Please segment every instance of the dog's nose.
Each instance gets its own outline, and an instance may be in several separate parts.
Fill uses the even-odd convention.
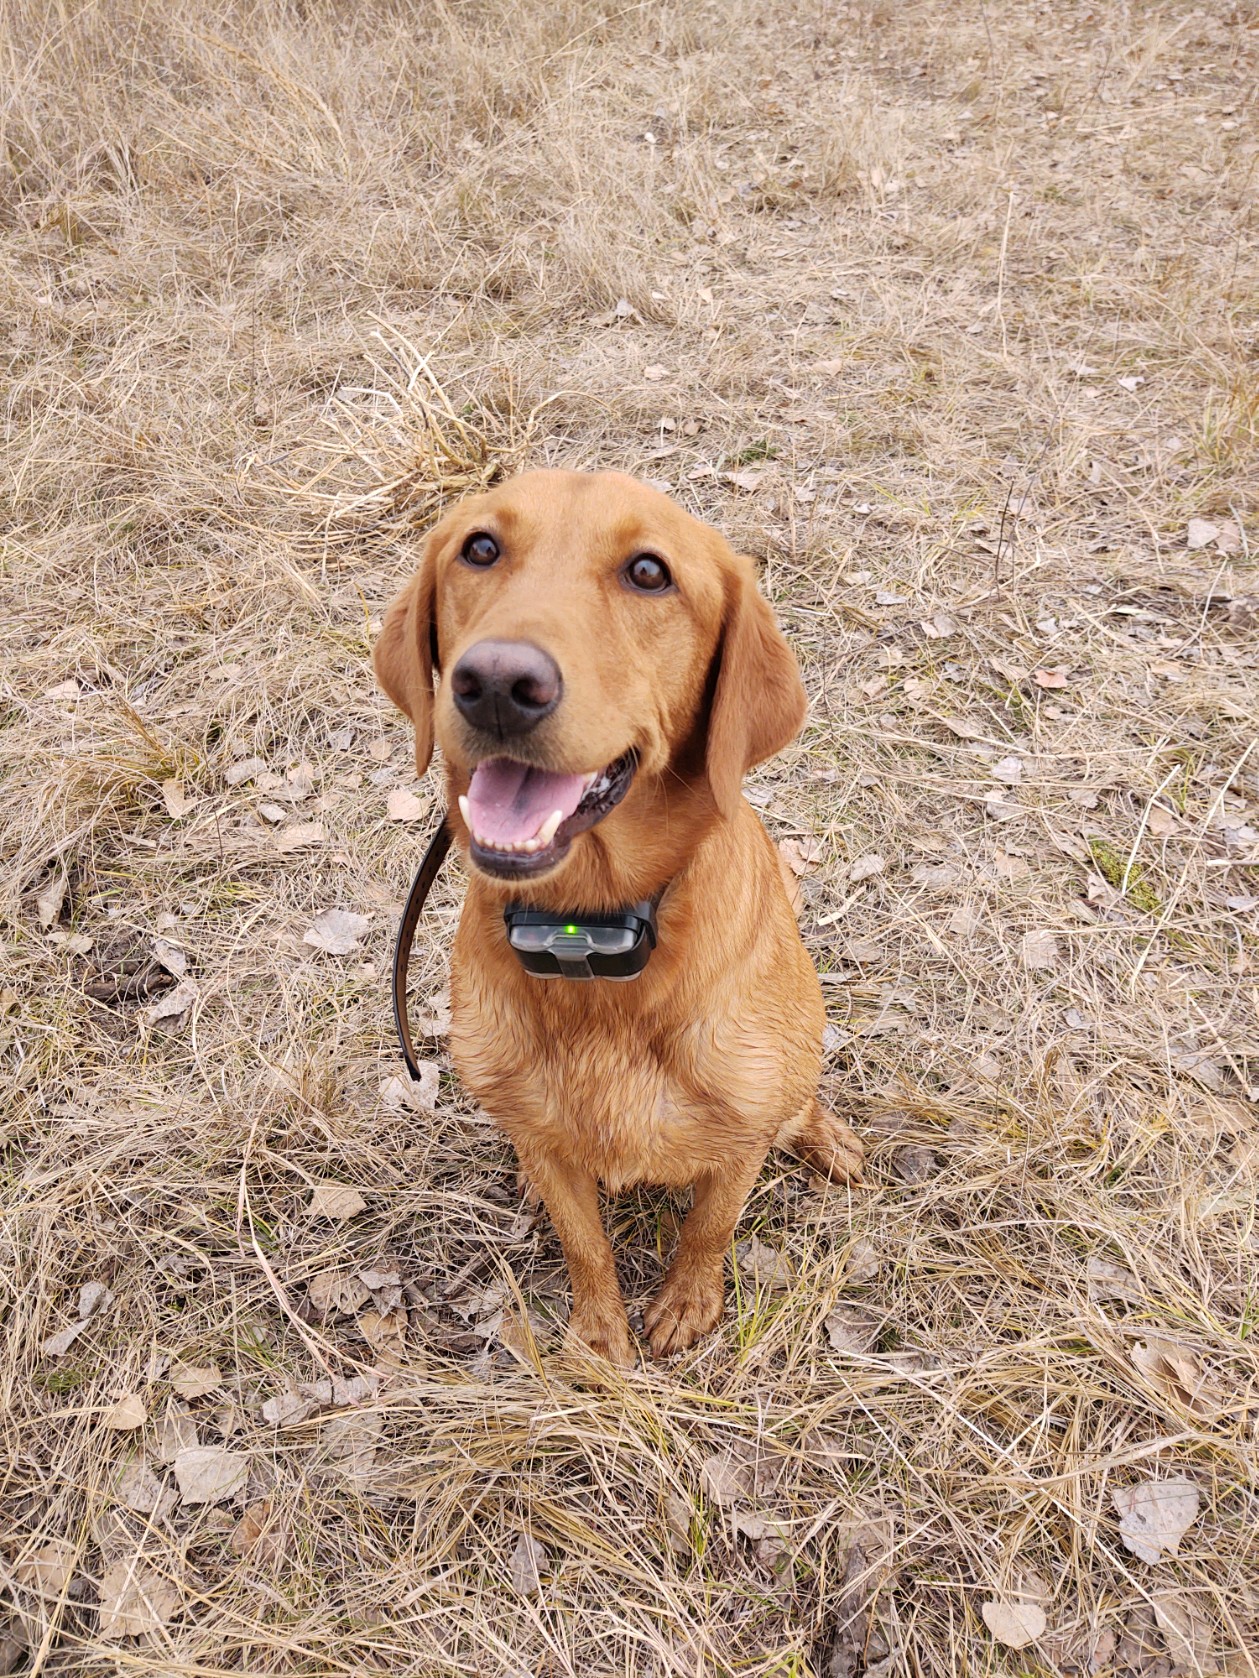
[[[462,715],[475,727],[504,739],[529,732],[556,708],[562,692],[562,675],[553,658],[533,643],[487,640],[476,643],[461,656],[451,674],[453,701]]]

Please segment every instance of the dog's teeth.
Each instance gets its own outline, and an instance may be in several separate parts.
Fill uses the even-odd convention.
[[[466,795],[460,795],[458,799],[458,805],[462,818],[471,832],[472,826],[469,801]]]
[[[553,811],[536,834],[534,842],[536,848],[540,849],[551,843],[554,838],[559,826],[564,819],[564,812],[558,809]]]

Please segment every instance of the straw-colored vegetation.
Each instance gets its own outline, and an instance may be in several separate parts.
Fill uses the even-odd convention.
[[[1247,4],[880,0],[843,4],[446,0],[430,5],[10,3],[0,35],[2,981],[0,985],[0,1671],[90,1674],[654,1674],[674,1678],[1259,1672],[1259,580],[1253,563],[1256,22]],[[522,464],[617,465],[656,480],[758,555],[813,697],[806,734],[748,788],[801,873],[803,925],[830,999],[827,1087],[870,1144],[865,1187],[825,1193],[783,1159],[754,1191],[722,1329],[675,1365],[615,1374],[563,1351],[566,1279],[551,1231],[517,1203],[510,1153],[449,1076],[438,995],[460,887],[453,869],[428,919],[415,1005],[430,1017],[428,1111],[403,1104],[385,990],[392,923],[434,812],[435,780],[414,786],[407,729],[372,687],[368,644],[425,522],[457,493]],[[628,1297],[640,1307],[657,1281],[679,1208],[647,1192],[610,1206]]]

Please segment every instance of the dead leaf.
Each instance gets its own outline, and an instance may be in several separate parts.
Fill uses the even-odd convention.
[[[1059,948],[1057,940],[1051,932],[1043,931],[1028,931],[1023,937],[1021,945],[1021,956],[1024,966],[1032,970],[1041,970],[1053,968],[1057,964],[1059,957]]]
[[[1009,786],[1017,786],[1021,782],[1024,766],[1022,758],[1011,755],[1000,759],[989,771],[993,778]]]
[[[985,813],[991,819],[1002,822],[1016,820],[1024,814],[1023,809],[1017,802],[994,791],[985,798]]]
[[[1220,533],[1219,529],[1213,522],[1200,518],[1189,519],[1186,536],[1186,546],[1189,551],[1195,551],[1206,547],[1216,540]]]
[[[248,1474],[249,1460],[247,1455],[216,1446],[197,1446],[180,1450],[174,1461],[174,1470],[182,1501],[187,1505],[215,1504],[235,1498],[243,1490]]]
[[[115,1296],[102,1281],[90,1281],[83,1284],[79,1292],[78,1309],[80,1318],[87,1320],[113,1304]]]
[[[1199,1511],[1200,1495],[1198,1485],[1186,1476],[1179,1476],[1160,1481],[1148,1481],[1112,1490],[1112,1501],[1119,1516],[1120,1535],[1126,1547],[1141,1560],[1154,1565],[1166,1556],[1176,1556],[1181,1539],[1196,1519]]]
[[[859,1238],[853,1245],[846,1256],[843,1273],[844,1285],[860,1285],[873,1279],[880,1271],[882,1262],[876,1248],[868,1239]]]
[[[294,1426],[308,1419],[318,1408],[317,1401],[310,1396],[287,1389],[263,1402],[261,1413],[264,1420],[274,1426]]]
[[[426,1037],[441,1038],[448,1034],[451,1023],[450,993],[448,987],[443,987],[428,999],[425,1011],[414,1016],[412,1023],[417,1033]]]
[[[873,1348],[880,1325],[879,1319],[872,1313],[855,1304],[840,1303],[824,1318],[824,1325],[831,1349],[842,1353],[865,1354]]]
[[[956,884],[960,876],[958,868],[949,862],[937,864],[918,864],[911,871],[911,881],[930,890],[944,890]]]
[[[188,956],[180,947],[161,937],[153,939],[153,952],[159,964],[169,973],[178,979],[186,976]]]
[[[440,1083],[440,1068],[433,1062],[418,1062],[419,1080],[395,1075],[381,1081],[379,1088],[380,1097],[385,1106],[393,1111],[405,1110],[430,1113],[434,1111]]]
[[[738,1460],[728,1451],[706,1459],[700,1469],[700,1484],[705,1495],[716,1504],[727,1509],[754,1496],[754,1471],[751,1465]]]
[[[844,958],[860,965],[869,965],[877,963],[882,960],[883,954],[882,946],[875,940],[863,938],[855,938],[848,941],[844,948]]]
[[[338,1222],[346,1221],[364,1210],[367,1203],[359,1191],[351,1186],[331,1181],[322,1181],[313,1186],[308,1210],[313,1217],[325,1218]]]
[[[370,1486],[376,1459],[376,1445],[383,1428],[382,1418],[377,1413],[351,1412],[331,1418],[322,1429],[321,1440],[327,1460],[350,1484],[362,1489]]]
[[[883,873],[885,866],[884,859],[880,853],[867,853],[854,860],[849,869],[849,882],[855,884]]]
[[[275,843],[277,851],[284,854],[321,844],[325,841],[326,835],[323,823],[317,822],[297,823],[285,828],[276,835]]]
[[[667,378],[670,370],[662,364],[652,364],[644,368],[643,373],[644,378],[651,381],[657,381]]]
[[[341,956],[353,953],[371,925],[368,917],[349,911],[330,909],[318,914],[304,935],[303,942],[329,954]]]
[[[35,900],[37,919],[41,929],[48,930],[59,917],[65,900],[68,882],[65,873],[56,873],[37,895]]]
[[[1208,1373],[1197,1354],[1188,1348],[1166,1339],[1149,1336],[1145,1342],[1137,1342],[1128,1355],[1134,1366],[1158,1392],[1205,1420],[1216,1420],[1226,1407],[1223,1392]]]
[[[55,1333],[43,1342],[41,1349],[43,1355],[56,1357],[63,1356],[77,1338],[88,1326],[88,1320],[80,1320]]]
[[[329,1272],[312,1278],[308,1285],[308,1299],[320,1322],[339,1315],[353,1315],[365,1305],[370,1297],[370,1289],[358,1276],[346,1273]]]
[[[671,1550],[678,1555],[689,1555],[693,1549],[692,1528],[694,1509],[689,1499],[670,1489],[665,1495],[664,1503],[665,1525],[665,1536]]]
[[[751,1285],[773,1292],[785,1291],[795,1283],[796,1275],[794,1266],[787,1256],[753,1236],[735,1247],[741,1274]]]
[[[794,875],[801,877],[812,872],[821,850],[816,841],[807,839],[802,841],[789,838],[779,842],[778,849],[780,855]]]
[[[904,1181],[912,1184],[928,1181],[937,1175],[938,1165],[935,1153],[928,1147],[916,1144],[897,1147],[892,1151],[891,1162],[896,1174]]]
[[[178,1498],[173,1488],[165,1485],[157,1477],[145,1457],[138,1457],[126,1465],[118,1477],[115,1489],[118,1500],[132,1510],[162,1519],[174,1506]]]
[[[1005,1603],[989,1599],[981,1605],[983,1619],[997,1642],[1014,1649],[1025,1648],[1044,1634],[1047,1626],[1046,1616],[1042,1608],[1033,1602]]]
[[[1137,1302],[1144,1298],[1144,1291],[1134,1274],[1123,1266],[1101,1257],[1091,1256],[1087,1262],[1086,1272],[1089,1295],[1095,1300],[1121,1300]]]
[[[407,1327],[407,1314],[403,1309],[398,1308],[384,1313],[374,1310],[367,1311],[358,1318],[356,1325],[360,1333],[385,1364],[399,1364],[405,1360],[405,1335]]]
[[[267,766],[264,760],[259,757],[249,757],[231,765],[224,771],[223,779],[228,786],[235,787],[255,779],[266,771]]]
[[[135,1557],[116,1562],[108,1568],[99,1585],[99,1630],[102,1637],[109,1638],[145,1636],[163,1628],[180,1608],[182,1599],[172,1582]]]
[[[70,678],[45,691],[43,698],[58,702],[76,701],[81,695],[82,689],[78,679]]]
[[[204,1396],[221,1386],[222,1376],[217,1365],[200,1366],[190,1365],[178,1365],[171,1375],[171,1384],[174,1391],[186,1401]]]
[[[1164,837],[1176,832],[1179,824],[1174,813],[1157,804],[1152,804],[1147,814],[1147,827],[1149,832],[1157,837]]]
[[[426,813],[426,805],[412,792],[404,788],[397,788],[389,793],[387,801],[387,816],[390,821],[407,823],[417,821]]]
[[[166,811],[172,820],[179,820],[195,807],[198,801],[186,794],[181,781],[173,778],[162,781],[161,790]]]
[[[1176,1670],[1198,1675],[1213,1673],[1219,1669],[1210,1652],[1210,1627],[1192,1598],[1168,1591],[1154,1595],[1151,1600],[1155,1618]]]
[[[229,1543],[234,1553],[242,1557],[252,1555],[257,1562],[274,1563],[283,1559],[288,1547],[286,1530],[276,1520],[270,1500],[260,1499],[249,1505],[234,1528]]]
[[[537,1594],[541,1587],[541,1574],[549,1566],[549,1554],[544,1546],[527,1534],[521,1534],[512,1555],[509,1570],[512,1584],[520,1595],[531,1596]]]
[[[158,997],[154,1003],[141,1009],[138,1017],[146,1028],[165,1020],[176,1019],[184,1014],[193,1006],[199,995],[197,987],[193,981],[185,980]]]
[[[53,1539],[29,1554],[15,1566],[14,1575],[19,1585],[42,1596],[55,1598],[61,1595],[73,1573],[77,1553],[74,1546],[66,1540]]]
[[[1032,673],[1032,681],[1043,690],[1057,690],[1066,689],[1069,685],[1067,674],[1065,670],[1059,667],[1035,669]]]
[[[143,1425],[147,1419],[148,1412],[143,1399],[139,1394],[126,1394],[100,1416],[100,1426],[117,1431],[133,1431]]]

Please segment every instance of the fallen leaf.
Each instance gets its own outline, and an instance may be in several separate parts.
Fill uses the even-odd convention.
[[[308,1419],[318,1408],[317,1401],[309,1396],[287,1389],[266,1400],[262,1406],[261,1413],[264,1420],[274,1426],[293,1426]]]
[[[527,1534],[521,1534],[511,1557],[509,1572],[512,1584],[521,1595],[529,1596],[537,1594],[541,1587],[541,1574],[549,1564],[549,1556],[545,1547]]]
[[[233,1499],[243,1488],[248,1474],[249,1460],[247,1455],[216,1446],[195,1446],[180,1450],[174,1460],[174,1470],[182,1501],[188,1505],[215,1504]]]
[[[416,1033],[427,1037],[442,1038],[448,1034],[451,1023],[450,991],[448,987],[444,987],[428,998],[425,1011],[414,1016],[412,1023]]]
[[[1024,814],[1022,807],[1016,802],[994,791],[985,798],[985,813],[991,819],[998,821],[1009,821],[1017,819]]]
[[[332,1181],[324,1181],[314,1184],[308,1210],[312,1216],[330,1219],[339,1222],[352,1218],[365,1209],[367,1202],[358,1190],[348,1185]]]
[[[734,1458],[729,1451],[707,1458],[700,1467],[700,1485],[706,1496],[721,1507],[729,1508],[754,1496],[754,1475],[752,1466]]]
[[[198,801],[186,794],[182,784],[178,779],[173,778],[162,781],[161,790],[166,811],[172,820],[179,820],[193,809]]]
[[[876,1248],[868,1239],[859,1238],[850,1249],[844,1263],[843,1280],[846,1285],[860,1285],[873,1279],[880,1271],[882,1262]]]
[[[80,684],[76,678],[70,678],[44,692],[43,698],[59,702],[76,700],[81,696],[82,690]]]
[[[157,1477],[145,1458],[139,1456],[125,1466],[118,1478],[115,1489],[118,1500],[131,1510],[161,1518],[169,1513],[178,1500],[174,1488],[164,1485]]]
[[[186,973],[188,960],[186,952],[165,938],[158,937],[153,940],[153,952],[158,962],[165,970],[178,979],[183,978]]]
[[[1051,932],[1043,931],[1030,931],[1023,936],[1021,947],[1021,958],[1024,965],[1033,970],[1040,970],[1052,968],[1057,964],[1059,957],[1059,948],[1057,940]]]
[[[114,1302],[115,1296],[102,1281],[90,1281],[83,1284],[79,1292],[78,1309],[80,1318],[86,1320],[106,1309]]]
[[[325,1424],[321,1434],[321,1441],[327,1461],[352,1485],[364,1489],[370,1485],[375,1466],[377,1442],[384,1425],[378,1413],[353,1412],[333,1417]]]
[[[928,1181],[937,1174],[938,1167],[935,1153],[928,1147],[920,1145],[907,1145],[895,1148],[891,1156],[893,1168],[902,1180],[911,1184]]]
[[[308,1297],[311,1305],[320,1321],[339,1315],[353,1315],[365,1305],[370,1297],[370,1289],[358,1276],[346,1273],[329,1272],[312,1278],[308,1285]]]
[[[873,1348],[880,1325],[879,1318],[857,1305],[841,1302],[824,1318],[824,1326],[832,1350],[844,1353],[865,1354]]]
[[[29,1554],[15,1566],[13,1574],[20,1585],[45,1597],[59,1597],[72,1576],[77,1554],[74,1546],[66,1540],[53,1539]]]
[[[405,1336],[407,1325],[407,1315],[403,1309],[395,1309],[384,1313],[374,1310],[364,1312],[358,1319],[356,1325],[360,1333],[381,1359],[387,1364],[399,1364],[405,1360]]]
[[[56,1357],[63,1356],[77,1338],[88,1326],[88,1320],[81,1320],[55,1333],[43,1342],[41,1349],[43,1355]]]
[[[259,757],[249,757],[229,766],[224,772],[223,779],[228,786],[235,787],[255,779],[266,771],[266,762]]]
[[[789,1257],[753,1236],[735,1247],[741,1274],[753,1285],[771,1292],[785,1291],[793,1285],[795,1280],[795,1269]]]
[[[661,364],[652,364],[644,368],[643,377],[654,382],[669,377],[669,369]]]
[[[1150,833],[1158,837],[1164,837],[1176,832],[1179,824],[1174,813],[1157,804],[1152,804],[1147,815],[1147,827]]]
[[[198,1443],[198,1433],[194,1420],[178,1401],[170,1397],[158,1428],[157,1451],[162,1461],[172,1464],[183,1449],[196,1447]]]
[[[878,589],[875,594],[875,603],[880,606],[888,607],[908,604],[908,600],[904,597],[889,589]]]
[[[1037,668],[1032,673],[1032,681],[1043,690],[1057,690],[1066,689],[1069,685],[1066,672],[1061,668]]]
[[[665,1536],[670,1548],[675,1554],[684,1555],[690,1554],[693,1548],[692,1529],[694,1509],[689,1499],[674,1491],[667,1491],[664,1498]]]
[[[254,1555],[255,1559],[270,1563],[281,1561],[287,1550],[287,1536],[283,1527],[276,1520],[270,1500],[260,1499],[249,1505],[233,1530],[229,1543],[234,1553],[240,1556]]]
[[[1086,1269],[1087,1284],[1090,1297],[1096,1300],[1121,1300],[1138,1302],[1144,1298],[1144,1291],[1135,1275],[1123,1266],[1095,1255],[1089,1258]]]
[[[1206,547],[1216,540],[1220,533],[1219,529],[1213,522],[1200,518],[1194,518],[1189,520],[1186,536],[1186,544],[1189,551],[1195,551]]]
[[[57,873],[37,895],[35,900],[38,923],[42,929],[48,930],[59,917],[65,900],[68,882],[65,874]]]
[[[1167,1591],[1154,1595],[1151,1600],[1155,1618],[1176,1671],[1195,1674],[1209,1674],[1219,1670],[1210,1652],[1210,1629],[1204,1617],[1191,1598]]]
[[[1144,376],[1136,375],[1127,375],[1118,377],[1117,382],[1120,387],[1131,393],[1135,391],[1146,382]]]
[[[1210,1420],[1217,1419],[1225,1407],[1224,1394],[1207,1371],[1198,1355],[1188,1348],[1166,1339],[1149,1336],[1146,1341],[1136,1343],[1128,1353],[1132,1364],[1158,1392],[1200,1417]]]
[[[1034,1603],[1004,1603],[989,1599],[981,1605],[982,1616],[995,1640],[1009,1648],[1020,1649],[1028,1646],[1044,1634],[1047,1626],[1046,1616],[1042,1608]]]
[[[171,1375],[171,1384],[174,1391],[186,1401],[204,1396],[221,1386],[222,1376],[217,1365],[200,1366],[190,1365],[178,1365]]]
[[[317,915],[304,935],[303,942],[332,955],[348,955],[355,951],[370,925],[368,917],[353,912],[330,908]]]
[[[382,1102],[392,1111],[406,1110],[430,1113],[434,1111],[440,1083],[440,1069],[435,1063],[418,1061],[419,1079],[394,1075],[381,1081],[379,1091]]]
[[[107,1569],[99,1584],[99,1633],[106,1638],[145,1636],[163,1628],[180,1608],[182,1598],[172,1582],[135,1557],[116,1562]]]
[[[1259,895],[1239,894],[1225,898],[1225,905],[1229,910],[1240,913],[1250,913],[1259,907]]]
[[[296,823],[285,828],[276,835],[275,844],[278,851],[285,854],[321,844],[325,841],[326,833],[322,823],[316,822]]]
[[[143,1399],[140,1395],[132,1393],[124,1396],[103,1413],[99,1420],[102,1427],[117,1431],[132,1431],[142,1426],[147,1419],[148,1412]]]
[[[1020,784],[1024,767],[1022,759],[1017,756],[1012,755],[1001,758],[989,771],[993,778],[1009,786],[1016,786]]]
[[[138,1017],[147,1028],[164,1020],[175,1019],[186,1013],[196,1001],[199,994],[195,983],[190,980],[184,980],[173,988],[163,993],[150,1005],[140,1010]]]
[[[397,788],[389,793],[387,801],[387,816],[390,821],[409,823],[420,819],[426,812],[426,805],[412,792],[404,788]]]
[[[1175,1556],[1181,1539],[1196,1519],[1199,1511],[1200,1495],[1198,1485],[1186,1476],[1179,1476],[1161,1481],[1148,1481],[1112,1490],[1112,1501],[1119,1516],[1120,1535],[1126,1547],[1141,1560],[1154,1565],[1167,1556]]]
[[[813,871],[817,857],[806,854],[805,845],[800,841],[788,838],[779,842],[778,849],[780,855],[794,875],[801,877]]]
[[[944,890],[956,884],[960,876],[958,868],[949,862],[938,864],[918,864],[911,871],[911,881],[929,890]]]
[[[845,958],[859,965],[866,965],[878,963],[883,957],[882,946],[875,940],[860,938],[855,938],[848,941],[844,947]]]
[[[885,868],[884,858],[878,853],[867,853],[854,860],[849,869],[849,882],[855,884],[883,873]]]

